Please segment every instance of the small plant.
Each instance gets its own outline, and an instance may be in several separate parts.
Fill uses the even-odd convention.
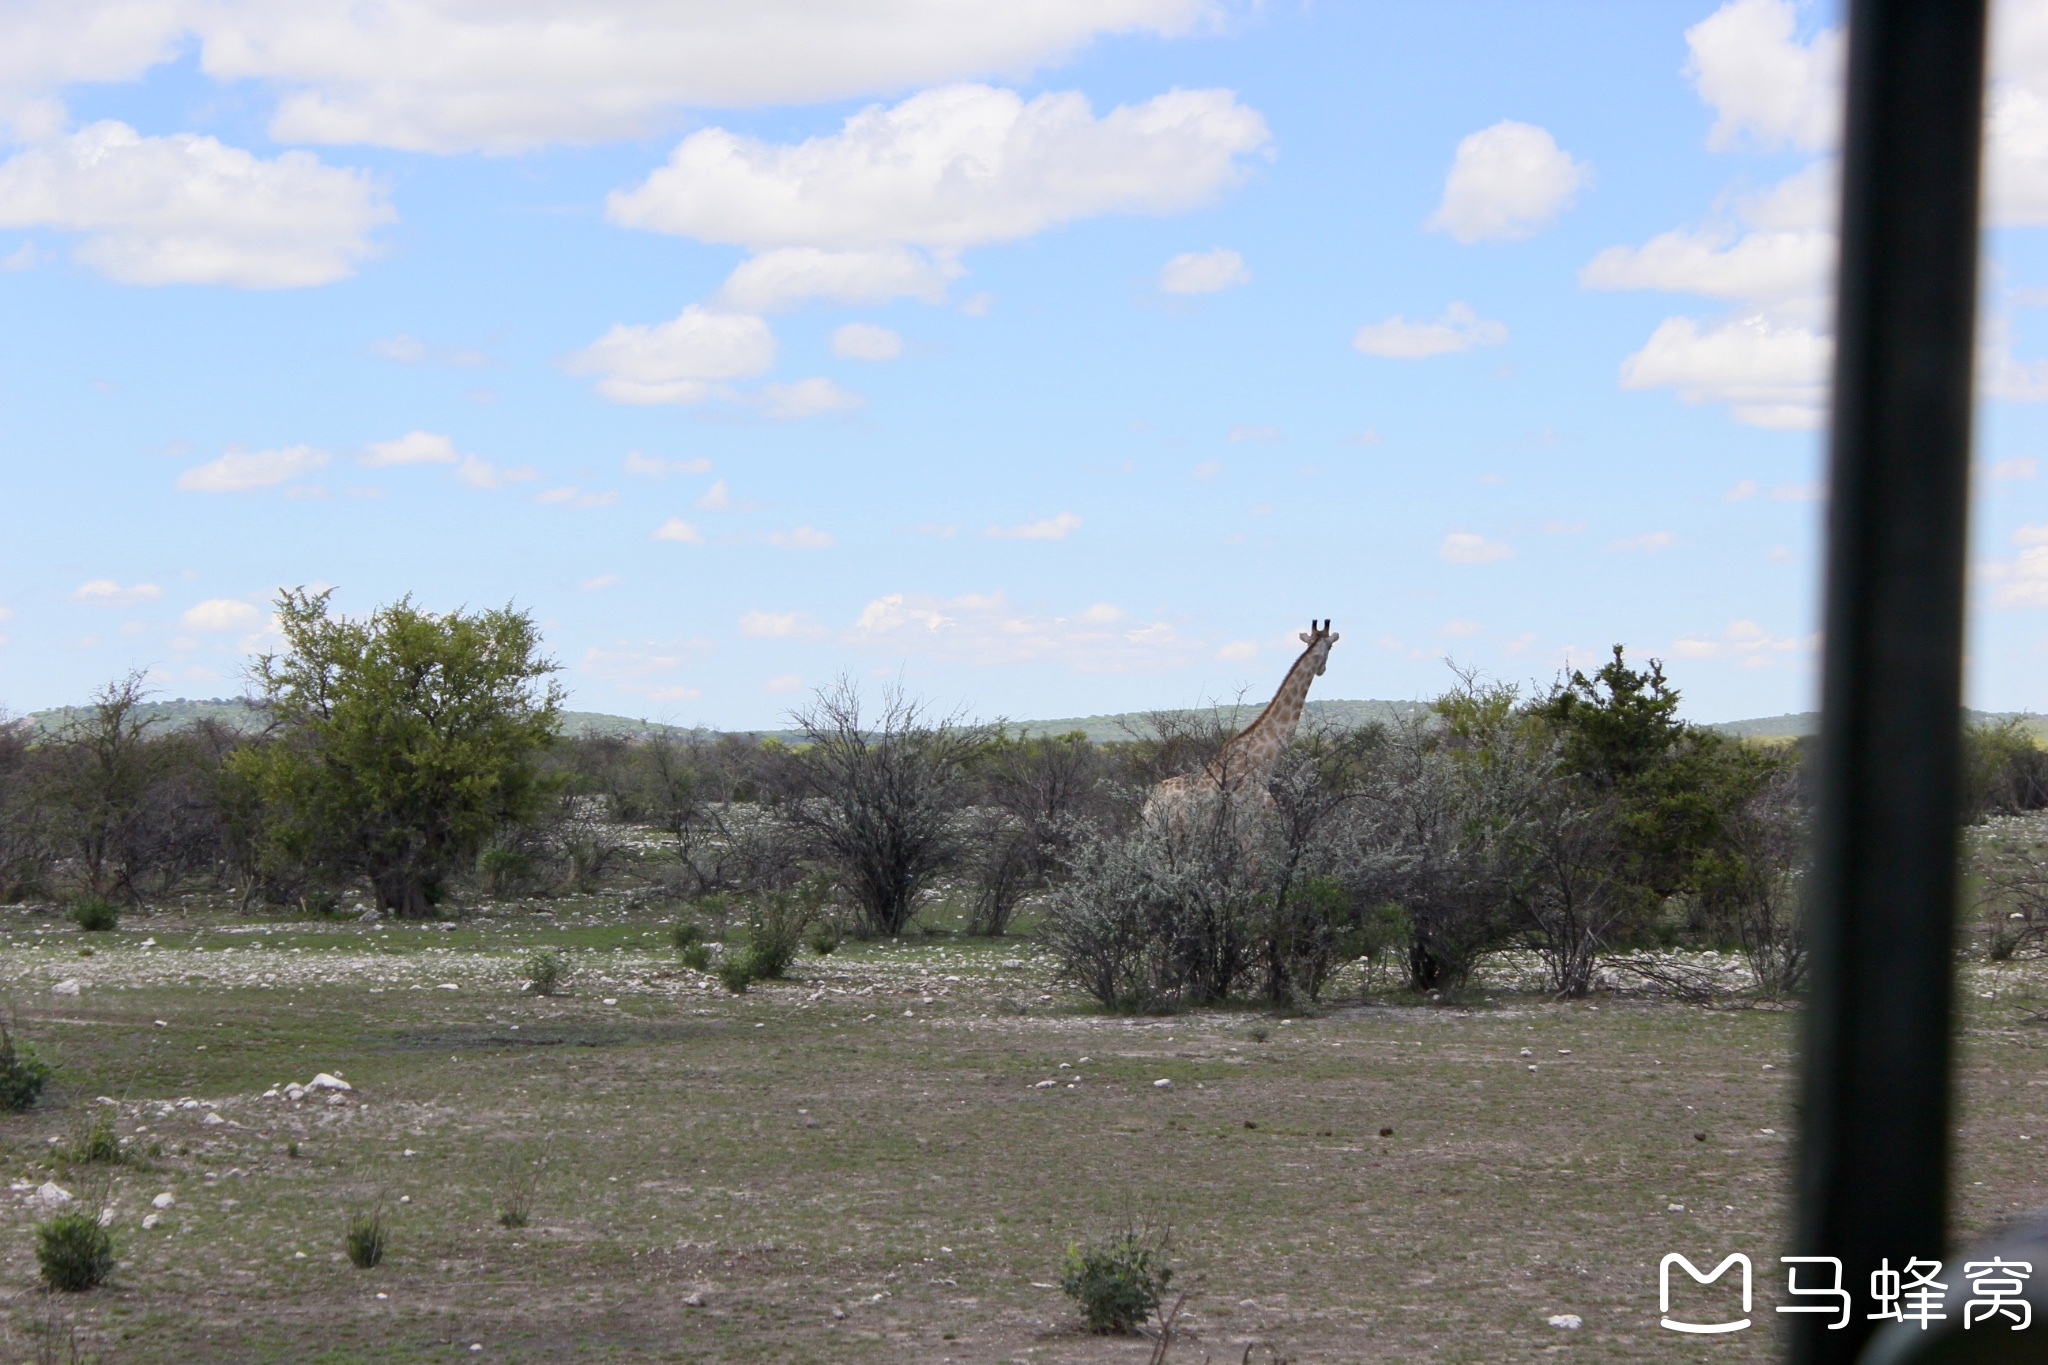
[[[561,951],[551,948],[538,948],[527,956],[524,967],[529,980],[529,988],[537,995],[552,996],[558,992],[568,972],[568,960]]]
[[[711,966],[712,955],[709,945],[701,942],[689,945],[681,950],[680,959],[683,966],[691,970],[701,972],[708,971]]]
[[[703,926],[699,922],[692,920],[677,921],[671,926],[670,935],[673,946],[678,950],[686,953],[693,947],[703,943],[706,936]]]
[[[23,1112],[34,1106],[51,1074],[51,1068],[37,1057],[33,1049],[25,1044],[17,1046],[6,1028],[0,1025],[0,1112]]]
[[[95,895],[86,895],[75,898],[70,907],[70,917],[84,932],[111,932],[119,927],[119,908],[111,899]]]
[[[298,1159],[301,1154],[300,1145],[296,1139],[287,1140],[286,1153],[287,1159]]]
[[[346,1252],[351,1263],[359,1269],[370,1269],[381,1263],[387,1248],[388,1235],[380,1207],[366,1211],[358,1210],[351,1213],[345,1237]]]
[[[111,1233],[101,1225],[98,1211],[75,1207],[59,1213],[38,1227],[37,1257],[42,1277],[51,1288],[66,1292],[81,1292],[102,1285],[110,1277],[116,1263]]]
[[[722,954],[715,968],[715,973],[728,990],[735,994],[745,993],[758,975],[753,949],[739,946]]]
[[[529,1223],[532,1205],[549,1160],[545,1153],[536,1158],[515,1162],[512,1167],[507,1192],[501,1204],[498,1221],[504,1228],[515,1229],[526,1227]]]
[[[1248,1031],[1248,1035],[1255,1043],[1263,1043],[1269,1040],[1270,1030],[1264,1026],[1255,1026]]]
[[[76,1129],[65,1153],[69,1160],[75,1163],[120,1163],[124,1158],[111,1112],[102,1108],[90,1112]]]
[[[1101,1333],[1130,1332],[1151,1317],[1157,1310],[1174,1272],[1165,1262],[1166,1237],[1151,1238],[1138,1231],[1129,1229],[1110,1240],[1085,1249],[1078,1244],[1070,1246],[1064,1263],[1061,1289],[1079,1305],[1090,1331]]]
[[[820,956],[827,956],[835,952],[842,942],[840,935],[828,928],[814,929],[810,937],[809,944],[814,953]]]

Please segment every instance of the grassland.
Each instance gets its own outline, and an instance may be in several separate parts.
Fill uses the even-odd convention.
[[[1761,1360],[1772,1355],[1790,1118],[1792,1014],[1607,998],[1569,1006],[1499,988],[1459,1007],[1360,1002],[1356,981],[1316,1018],[1213,1011],[1150,1019],[1105,1018],[1059,990],[1030,944],[934,938],[801,957],[790,979],[736,997],[676,963],[661,914],[593,898],[500,907],[452,926],[252,920],[197,899],[88,937],[47,911],[8,909],[0,975],[18,1025],[60,1068],[44,1106],[0,1121],[0,1276],[8,1290],[6,1360],[39,1360],[52,1321],[104,1362],[749,1361],[1145,1361],[1150,1342],[1086,1336],[1055,1284],[1064,1247],[1136,1219],[1170,1227],[1188,1331],[1169,1359],[1510,1361]],[[2048,992],[2038,971],[1970,967],[1960,1216],[1981,1229],[2048,1196],[2048,1034],[2015,1007]],[[1705,1344],[1657,1329],[1656,1262],[1667,1250],[1714,1258],[1738,1249],[1759,1262],[1759,1327]],[[121,1260],[112,1286],[48,1302],[35,1289],[36,1188],[47,1181],[110,1200]],[[112,1102],[130,1159],[112,1167],[72,1165],[63,1150],[87,1114]],[[390,1222],[389,1258],[365,1272],[341,1254],[349,1212],[376,1206]],[[539,944],[572,954],[567,993],[547,999],[523,991],[521,957]],[[323,1070],[355,1087],[337,1103],[262,1097]],[[544,1155],[527,1226],[501,1226],[501,1206]],[[176,1201],[143,1230],[159,1192]]]

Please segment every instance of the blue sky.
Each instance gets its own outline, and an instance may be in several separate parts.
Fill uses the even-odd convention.
[[[577,707],[733,727],[767,725],[841,671],[993,715],[1052,717],[1266,695],[1313,615],[1342,633],[1319,696],[1418,697],[1443,688],[1446,656],[1500,678],[1543,681],[1617,642],[1662,659],[1701,720],[1803,709],[1812,704],[1838,18],[1828,7],[1779,3],[1237,5],[1187,0],[1106,3],[578,6],[569,25],[436,0],[298,6],[30,4],[0,11],[0,647],[0,702],[17,712],[74,700],[133,665],[165,696],[234,694],[279,585],[330,585],[348,613],[410,594],[433,609],[514,603],[536,613]],[[2048,3],[1998,9],[1970,682],[1977,705],[2048,710],[2048,510],[2042,495],[2048,356]]]

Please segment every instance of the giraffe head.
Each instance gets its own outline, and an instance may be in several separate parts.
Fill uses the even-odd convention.
[[[1319,625],[1312,619],[1310,631],[1300,633],[1299,637],[1308,647],[1306,654],[1313,666],[1314,676],[1320,676],[1325,672],[1329,650],[1340,637],[1330,629],[1332,621],[1325,619]]]

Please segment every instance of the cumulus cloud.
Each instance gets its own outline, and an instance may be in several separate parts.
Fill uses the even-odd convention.
[[[499,489],[513,483],[532,481],[541,477],[538,470],[528,466],[503,466],[476,455],[463,456],[453,471],[454,478],[471,488],[486,491]]]
[[[34,144],[0,164],[0,226],[49,228],[81,234],[73,256],[108,278],[130,284],[198,283],[265,289],[320,285],[346,277],[374,250],[369,233],[397,217],[367,173],[327,166],[311,153],[293,150],[269,161],[193,133],[146,138],[124,123],[108,120]]]
[[[1620,370],[1623,389],[1673,388],[1686,403],[1729,403],[1737,420],[1756,426],[1778,429],[1810,429],[1820,425],[1834,341],[1805,328],[1774,324],[1764,317],[1748,316],[1728,320],[1704,329],[1693,318],[1673,317],[1661,323],[1641,350],[1625,359]]]
[[[1226,248],[1218,247],[1205,252],[1182,253],[1173,257],[1161,268],[1158,285],[1163,292],[1184,295],[1206,294],[1249,283],[1252,277],[1240,253]]]
[[[667,459],[645,455],[634,449],[625,456],[623,466],[625,472],[660,479],[672,472],[691,474],[709,473],[713,467],[712,461],[704,456],[681,459]]]
[[[1462,138],[1446,180],[1442,202],[1426,225],[1463,243],[1522,240],[1536,234],[1556,219],[1590,180],[1590,168],[1561,149],[1547,129],[1511,120],[1505,120]]]
[[[983,535],[994,538],[1029,540],[1061,540],[1082,525],[1082,518],[1070,512],[1062,512],[1053,517],[1006,527],[995,525],[988,526]]]
[[[329,454],[304,444],[289,447],[254,451],[231,451],[212,461],[186,469],[178,477],[175,486],[178,490],[212,493],[248,492],[273,487],[315,472],[329,464]]]
[[[988,0],[898,0],[886,6],[818,6],[799,0],[651,5],[639,0],[589,0],[574,6],[478,5],[462,0],[379,0],[365,4],[284,5],[248,0],[189,5],[81,0],[106,18],[99,24],[47,24],[50,33],[0,70],[51,89],[60,81],[128,76],[173,54],[182,30],[198,35],[200,67],[219,80],[261,82],[281,93],[270,130],[281,142],[366,143],[426,152],[512,152],[552,143],[583,143],[648,136],[680,109],[812,104],[996,73],[1021,73],[1068,56],[1102,34],[1180,35],[1221,17],[1217,0],[1065,0],[1025,5]],[[115,23],[136,33],[120,46],[93,31]],[[69,50],[83,41],[93,49],[81,58]]]
[[[613,491],[584,491],[572,484],[545,490],[535,496],[534,502],[543,505],[560,506],[587,509],[609,506],[618,503],[618,494]]]
[[[873,362],[892,361],[902,356],[903,344],[900,334],[891,329],[873,324],[855,322],[843,325],[834,331],[831,338],[831,347],[834,354],[847,358]]]
[[[678,517],[670,517],[653,532],[652,539],[691,544],[704,544],[702,536],[694,525]]]
[[[1832,147],[1839,137],[1841,76],[1846,49],[1839,29],[1824,29],[1803,40],[1797,35],[1797,9],[1785,0],[1733,0],[1685,32],[1690,55],[1686,71],[1702,98],[1716,109],[1716,121],[1708,137],[1709,146],[1724,150],[1747,140],[1766,150],[1789,146],[1809,151]]]
[[[237,631],[246,633],[259,629],[265,622],[265,614],[250,602],[234,599],[215,598],[199,602],[181,614],[180,621],[186,629],[209,633]]]
[[[813,247],[785,247],[762,252],[739,264],[716,294],[719,305],[743,312],[775,312],[817,299],[848,305],[875,304],[906,297],[932,304],[942,303],[948,286],[966,271],[950,253],[933,254],[910,247],[893,246],[863,250],[829,250]]]
[[[811,377],[788,384],[772,383],[762,385],[753,396],[753,404],[768,416],[788,419],[855,411],[865,406],[866,400],[862,395],[844,388],[829,378]]]
[[[1653,552],[1667,548],[1676,543],[1676,538],[1669,532],[1655,531],[1617,539],[1609,544],[1608,549],[1614,551]]]
[[[769,543],[787,548],[806,549],[824,549],[835,545],[835,539],[831,535],[805,523],[786,532],[780,531],[770,532],[766,538]]]
[[[1178,90],[1097,117],[1079,92],[1047,93],[1027,102],[1013,91],[982,85],[955,85],[921,92],[894,106],[873,105],[849,116],[839,134],[774,145],[714,127],[691,134],[641,186],[609,196],[606,216],[623,225],[755,248],[810,247],[856,250],[912,245],[948,250],[1021,238],[1072,220],[1112,212],[1168,213],[1202,206],[1244,175],[1240,159],[1271,140],[1263,119],[1225,90]]]
[[[2013,457],[1993,463],[1986,468],[1987,476],[1995,482],[2020,481],[2029,480],[2037,476],[2039,465],[2035,457]]]
[[[1775,635],[1753,620],[1731,620],[1720,636],[1698,634],[1680,638],[1671,644],[1670,653],[1679,658],[1699,660],[1723,658],[1735,660],[1741,668],[1771,668],[1779,657],[1813,654],[1818,648],[1818,635],[1802,638]]]
[[[755,609],[743,614],[739,621],[741,634],[749,638],[796,638],[816,636],[828,633],[802,612],[772,613]]]
[[[693,404],[730,391],[725,381],[755,377],[773,365],[777,346],[768,324],[758,316],[720,312],[692,303],[676,319],[656,325],[615,325],[593,344],[567,358],[571,373],[600,375],[598,390],[613,401],[634,404]]]
[[[370,350],[375,354],[402,364],[421,364],[429,357],[429,349],[423,341],[402,332],[390,337],[373,340],[370,344]]]
[[[579,591],[599,591],[612,587],[621,585],[625,581],[622,576],[615,574],[596,575],[579,583]]]
[[[1048,661],[1080,671],[1146,671],[1182,666],[1209,652],[1201,643],[1182,636],[1169,621],[1128,622],[1120,611],[1100,603],[1078,614],[1054,614],[1017,608],[1001,592],[945,598],[903,591],[870,600],[844,638],[847,643],[900,656],[911,654],[983,667]]]
[[[147,582],[124,586],[112,579],[94,579],[82,584],[71,593],[71,601],[83,604],[114,606],[133,605],[158,599],[163,591],[159,585]]]
[[[1441,319],[1434,322],[1411,322],[1398,314],[1382,322],[1361,327],[1351,344],[1363,353],[1388,358],[1417,359],[1461,352],[1475,347],[1503,345],[1509,337],[1507,327],[1498,321],[1480,320],[1474,310],[1462,302],[1453,302]]]
[[[392,440],[371,443],[359,463],[374,467],[384,467],[420,464],[454,464],[460,459],[449,436],[416,430]]]
[[[782,694],[801,690],[804,686],[801,676],[791,673],[785,673],[769,679],[761,685],[763,691],[772,694]]]
[[[1439,548],[1439,557],[1448,562],[1459,564],[1484,564],[1512,556],[1514,552],[1510,546],[1502,542],[1488,540],[1483,535],[1467,532],[1457,532],[1446,535]]]

